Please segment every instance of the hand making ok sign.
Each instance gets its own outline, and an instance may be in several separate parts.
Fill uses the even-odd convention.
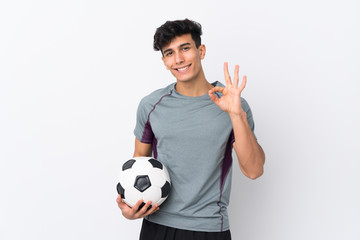
[[[244,75],[240,86],[238,88],[239,78],[239,67],[237,64],[235,67],[234,80],[232,84],[228,69],[228,64],[226,61],[224,64],[224,72],[226,85],[225,88],[218,86],[212,88],[209,92],[210,99],[222,110],[226,112],[230,115],[242,115],[244,112],[241,106],[241,93],[245,87],[247,79]],[[214,92],[221,92],[223,95],[219,98],[215,96]]]

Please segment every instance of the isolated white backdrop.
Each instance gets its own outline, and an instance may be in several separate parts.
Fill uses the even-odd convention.
[[[13,239],[137,239],[141,221],[128,221],[123,218],[116,204],[116,175],[122,162],[132,156],[134,139],[133,132],[137,104],[143,96],[174,81],[162,64],[159,53],[152,50],[152,42],[155,29],[167,20],[190,18],[202,23],[207,54],[203,64],[208,81],[223,80],[222,63],[228,60],[232,69],[238,63],[242,74],[248,75],[248,83],[243,95],[249,102],[254,114],[257,136],[266,153],[265,174],[253,182],[242,175],[234,158],[233,189],[229,210],[233,239],[360,239],[359,143],[360,37],[360,2],[355,0],[335,1],[249,1],[41,1],[1,1],[0,6],[0,221],[0,239],[8,240]]]

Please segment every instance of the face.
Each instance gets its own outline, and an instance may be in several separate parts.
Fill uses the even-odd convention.
[[[202,45],[197,48],[190,34],[184,34],[173,39],[170,44],[166,46],[162,49],[163,53],[162,59],[164,64],[168,70],[170,70],[177,80],[178,81],[189,81],[196,80],[199,75],[202,71],[202,67],[201,62],[205,55],[205,47],[206,46]]]

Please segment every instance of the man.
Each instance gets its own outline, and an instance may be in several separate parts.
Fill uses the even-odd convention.
[[[152,202],[148,202],[140,210],[141,200],[132,208],[123,203],[119,195],[117,202],[124,216],[129,219],[144,218],[140,239],[187,239],[231,239],[227,210],[230,195],[232,156],[232,148],[234,148],[238,159],[241,170],[248,178],[255,179],[262,175],[265,156],[253,133],[254,125],[251,110],[245,99],[241,98],[241,94],[246,84],[246,75],[239,86],[239,66],[235,67],[234,79],[231,80],[228,70],[228,64],[224,62],[225,86],[218,82],[209,83],[206,79],[202,68],[201,61],[205,56],[206,48],[201,42],[201,25],[193,21],[187,19],[175,21],[168,21],[158,28],[154,36],[154,49],[161,51],[163,64],[175,77],[177,82],[158,90],[143,98],[139,105],[135,130],[135,148],[134,157],[141,156],[153,156],[165,164],[169,170],[172,181],[172,189],[168,198],[160,208],[156,204],[150,208]]]

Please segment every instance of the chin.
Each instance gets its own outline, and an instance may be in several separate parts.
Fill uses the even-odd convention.
[[[176,79],[177,81],[184,82],[190,81],[194,78],[191,76],[179,76],[179,75],[175,73],[175,75],[173,72],[173,75]]]
[[[177,81],[182,82],[188,82],[192,81],[197,78],[198,75],[191,74],[181,75],[180,76],[177,74],[173,74],[174,76],[177,80]]]
[[[190,81],[193,79],[191,78],[185,78],[181,77],[183,78],[177,78],[176,76],[177,81],[184,82]]]

